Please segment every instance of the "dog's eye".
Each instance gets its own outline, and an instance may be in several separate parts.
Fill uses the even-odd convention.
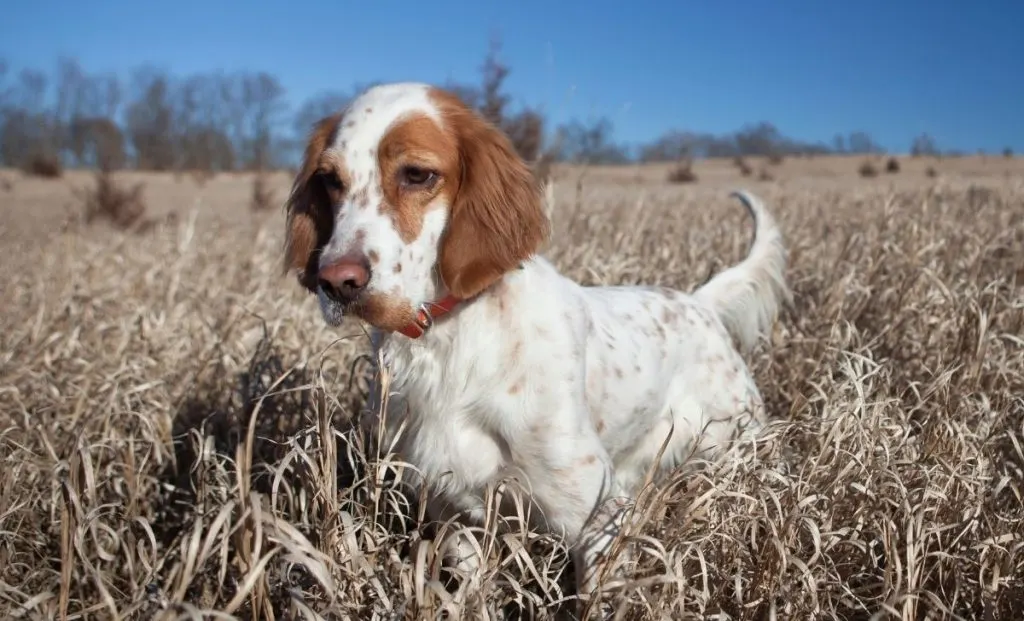
[[[337,173],[330,171],[322,171],[317,174],[317,176],[323,184],[326,189],[339,192],[344,189],[344,185]]]
[[[400,170],[399,177],[400,182],[404,187],[417,188],[428,187],[436,181],[437,177],[435,172],[422,168],[414,166],[405,166]]]

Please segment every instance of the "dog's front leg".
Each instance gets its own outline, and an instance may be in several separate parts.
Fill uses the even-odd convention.
[[[547,458],[548,470],[530,477],[549,525],[554,529],[564,532],[572,548],[578,595],[593,597],[602,583],[616,574],[608,552],[622,528],[629,499],[616,483],[611,459],[593,429],[585,429],[569,443],[553,439]],[[538,485],[537,481],[545,481],[548,485]]]
[[[448,500],[432,495],[427,500],[427,512],[430,519],[438,524],[449,523],[447,527],[456,530],[445,536],[442,546],[443,560],[456,571],[459,585],[454,599],[457,609],[451,612],[456,615],[474,596],[478,599],[475,614],[482,619],[487,618],[485,603],[479,592],[483,580],[482,571],[483,560],[479,552],[479,543],[467,527],[481,525],[485,518],[485,507],[470,497],[460,498],[460,508],[451,505]]]

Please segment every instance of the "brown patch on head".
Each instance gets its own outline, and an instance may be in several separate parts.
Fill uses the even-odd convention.
[[[320,249],[329,241],[334,225],[331,205],[339,199],[338,193],[342,191],[348,174],[339,156],[324,153],[335,138],[341,119],[341,114],[323,118],[314,126],[306,146],[302,163],[293,183],[292,189],[286,204],[285,270],[295,270],[301,284],[311,291],[316,291],[319,253]],[[327,185],[318,173],[337,176],[341,186]]]
[[[381,212],[389,214],[402,241],[409,244],[420,235],[425,215],[439,195],[447,195],[449,205],[459,185],[460,173],[458,152],[454,136],[440,127],[436,121],[422,114],[415,114],[395,123],[382,138],[377,156],[384,199],[379,208]],[[407,182],[409,169],[432,173],[436,176],[428,183],[411,185]]]
[[[439,271],[446,286],[453,295],[462,298],[473,297],[491,285],[507,272],[536,252],[548,236],[549,224],[542,205],[540,188],[528,166],[516,153],[506,135],[470,109],[453,94],[435,88],[429,95],[441,111],[446,133],[453,137],[458,159],[458,182],[447,227],[439,252]]]
[[[379,253],[374,250],[369,250],[367,254],[368,259],[371,265],[376,265],[379,261]]]

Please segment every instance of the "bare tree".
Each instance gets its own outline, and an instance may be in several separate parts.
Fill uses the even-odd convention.
[[[274,131],[280,124],[287,107],[284,97],[284,89],[276,78],[264,72],[244,76],[242,84],[242,108],[245,112],[246,121],[247,167],[254,170],[264,170],[273,165],[275,157]]]
[[[298,109],[293,121],[293,131],[298,138],[305,138],[319,120],[341,111],[350,100],[350,96],[337,91],[327,91],[316,94],[305,101]]]
[[[120,128],[112,119],[103,117],[80,117],[73,120],[68,131],[68,147],[78,164],[93,167],[108,171],[123,168],[127,162],[124,136]]]
[[[64,162],[110,169],[130,163],[142,169],[208,172],[233,169],[268,170],[295,160],[314,122],[342,109],[366,85],[320,93],[301,103],[290,119],[283,85],[267,72],[213,72],[176,77],[153,67],[138,68],[125,86],[113,75],[89,74],[75,59],[61,58],[51,75],[27,69],[14,77],[0,60],[0,163],[24,167],[33,159],[60,166]],[[501,58],[501,39],[493,36],[480,69],[478,85],[448,81],[446,87],[504,132],[520,155],[542,172],[553,159],[616,165],[632,161],[631,149],[615,141],[613,125],[607,119],[563,124],[551,137],[546,132],[547,120],[540,109],[518,103],[506,88],[511,69]],[[639,161],[689,162],[706,157],[764,156],[776,159],[791,155],[837,152],[872,154],[885,152],[865,131],[836,135],[831,143],[806,142],[785,136],[771,123],[764,121],[743,126],[736,132],[720,134],[673,129],[637,149]],[[938,152],[929,136],[919,136],[911,152]]]
[[[510,114],[509,107],[513,98],[505,92],[505,81],[511,70],[499,58],[502,45],[499,36],[491,37],[487,54],[480,68],[481,76],[480,87],[458,83],[450,80],[444,87],[453,93],[469,107],[477,110],[483,117],[503,131],[509,138],[517,152],[523,159],[537,166],[550,157],[551,153],[546,153],[544,137],[544,118],[539,110],[525,106],[517,112]]]
[[[136,165],[140,169],[163,170],[171,170],[175,168],[177,158],[174,146],[173,123],[173,116],[170,79],[165,72],[151,68],[145,67],[136,72],[133,79],[136,98],[127,108],[126,119],[128,139],[135,153]]]
[[[0,156],[5,164],[25,168],[33,160],[45,160],[59,167],[59,146],[53,118],[46,105],[46,95],[48,80],[43,72],[28,69],[20,72],[16,85],[7,90],[3,125],[0,131]]]
[[[559,128],[557,141],[559,145],[558,160],[589,164],[621,164],[629,161],[628,151],[624,146],[618,145],[612,141],[613,125],[607,118],[600,118],[589,124],[584,124],[578,121],[567,123]]]
[[[481,68],[482,78],[482,87],[480,93],[479,110],[482,116],[498,127],[503,127],[505,120],[505,109],[510,100],[508,96],[502,92],[504,82],[511,70],[499,60],[501,41],[499,37],[491,37],[488,52]]]
[[[856,131],[850,133],[847,139],[847,152],[853,154],[858,154],[863,155],[884,153],[885,149],[878,145],[868,133],[864,131]]]
[[[910,154],[915,157],[924,156],[936,156],[940,154],[939,150],[934,139],[927,133],[922,133],[913,139],[910,149]]]
[[[237,161],[236,149],[224,128],[229,123],[228,108],[222,104],[232,91],[227,77],[221,72],[191,76],[183,80],[175,90],[174,103],[174,124],[179,168],[200,172],[212,172],[235,169]]]
[[[62,59],[58,69],[56,122],[60,128],[62,150],[79,166],[99,167],[104,170],[120,168],[126,164],[126,157],[124,136],[115,119],[120,106],[122,94],[119,80],[113,75],[91,75],[81,69],[76,61]]]

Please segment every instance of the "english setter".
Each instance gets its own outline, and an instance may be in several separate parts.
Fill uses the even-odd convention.
[[[374,344],[391,373],[387,414],[392,424],[407,424],[398,451],[429,483],[428,511],[440,521],[457,514],[471,521],[483,521],[485,488],[512,473],[525,480],[545,529],[564,535],[572,548],[581,595],[595,589],[607,546],[620,527],[623,504],[636,495],[648,470],[665,474],[692,454],[718,456],[738,433],[755,434],[766,418],[762,398],[741,355],[769,332],[790,292],[785,281],[786,253],[780,231],[760,200],[745,192],[735,193],[755,220],[755,238],[747,257],[690,294],[659,287],[621,286],[584,287],[562,275],[536,251],[550,234],[539,186],[505,135],[448,92],[424,84],[396,83],[369,88],[340,112],[319,122],[311,135],[287,205],[286,264],[318,299],[326,324],[337,326],[345,314],[359,317],[375,329]],[[462,556],[460,567],[472,572],[476,561],[466,540],[457,540],[450,552]]]

